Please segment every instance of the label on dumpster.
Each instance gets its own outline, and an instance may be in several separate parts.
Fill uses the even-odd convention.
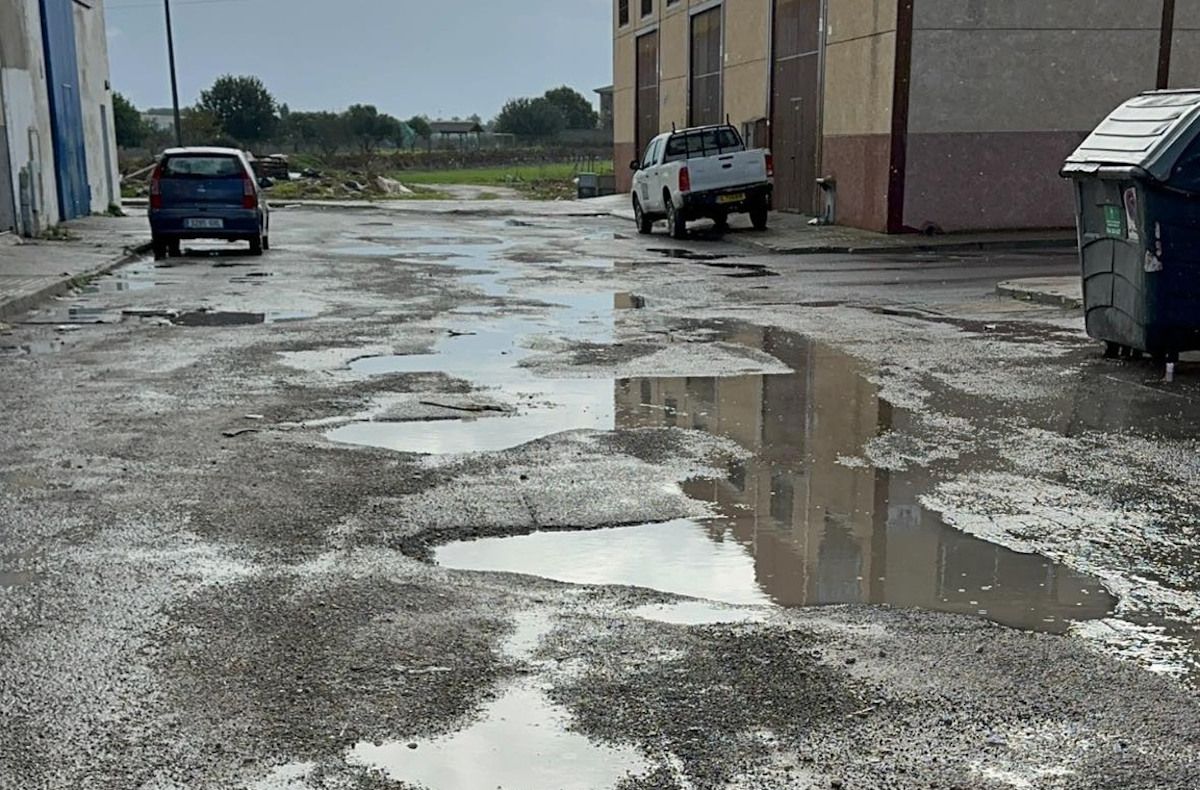
[[[1114,205],[1104,205],[1105,231],[1106,235],[1113,237],[1124,237],[1124,231],[1123,212],[1122,207]]]
[[[1137,189],[1131,187],[1124,190],[1124,202],[1128,232],[1128,238],[1135,242],[1140,240],[1138,212]]]

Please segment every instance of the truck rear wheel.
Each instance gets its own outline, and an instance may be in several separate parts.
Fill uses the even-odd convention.
[[[752,225],[756,231],[765,231],[768,225],[769,211],[765,203],[752,207],[749,213]]]
[[[160,236],[152,236],[152,249],[154,260],[162,260],[168,257],[168,242]]]
[[[673,200],[667,200],[667,207],[668,214],[667,219],[671,237],[677,240],[687,238],[687,230],[686,221],[683,215],[676,207]]]

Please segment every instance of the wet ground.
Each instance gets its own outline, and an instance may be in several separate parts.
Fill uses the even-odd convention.
[[[449,788],[1196,787],[1199,768],[1200,596],[1196,432],[1200,416],[1200,366],[1185,359],[1171,383],[1148,363],[1104,360],[1069,312],[996,299],[996,281],[1073,271],[1069,255],[1031,252],[896,256],[763,256],[709,234],[687,243],[639,237],[624,222],[500,202],[440,212],[280,210],[271,253],[259,259],[200,244],[179,259],[138,262],[35,310],[0,337],[0,404],[10,428],[0,440],[0,711],[0,788]]]

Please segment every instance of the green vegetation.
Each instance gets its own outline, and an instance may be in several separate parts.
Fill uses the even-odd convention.
[[[544,181],[561,181],[570,182],[581,170],[576,164],[567,162],[529,165],[518,165],[440,170],[410,170],[394,172],[389,175],[407,184],[440,185],[515,186]],[[612,172],[612,161],[598,162],[597,171],[602,172]]]

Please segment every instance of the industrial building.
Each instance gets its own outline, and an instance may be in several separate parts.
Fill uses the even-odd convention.
[[[776,169],[776,208],[809,214],[824,214],[831,200],[837,223],[888,232],[1064,227],[1074,224],[1071,190],[1057,175],[1063,160],[1098,122],[1126,98],[1157,87],[1195,87],[1200,81],[1200,0],[1072,0],[733,0],[613,0],[615,157],[626,188],[629,184],[628,164],[660,130],[730,120],[755,144],[772,148]]]
[[[104,210],[120,200],[103,0],[0,0],[0,231],[13,230],[31,237],[60,222]]]

